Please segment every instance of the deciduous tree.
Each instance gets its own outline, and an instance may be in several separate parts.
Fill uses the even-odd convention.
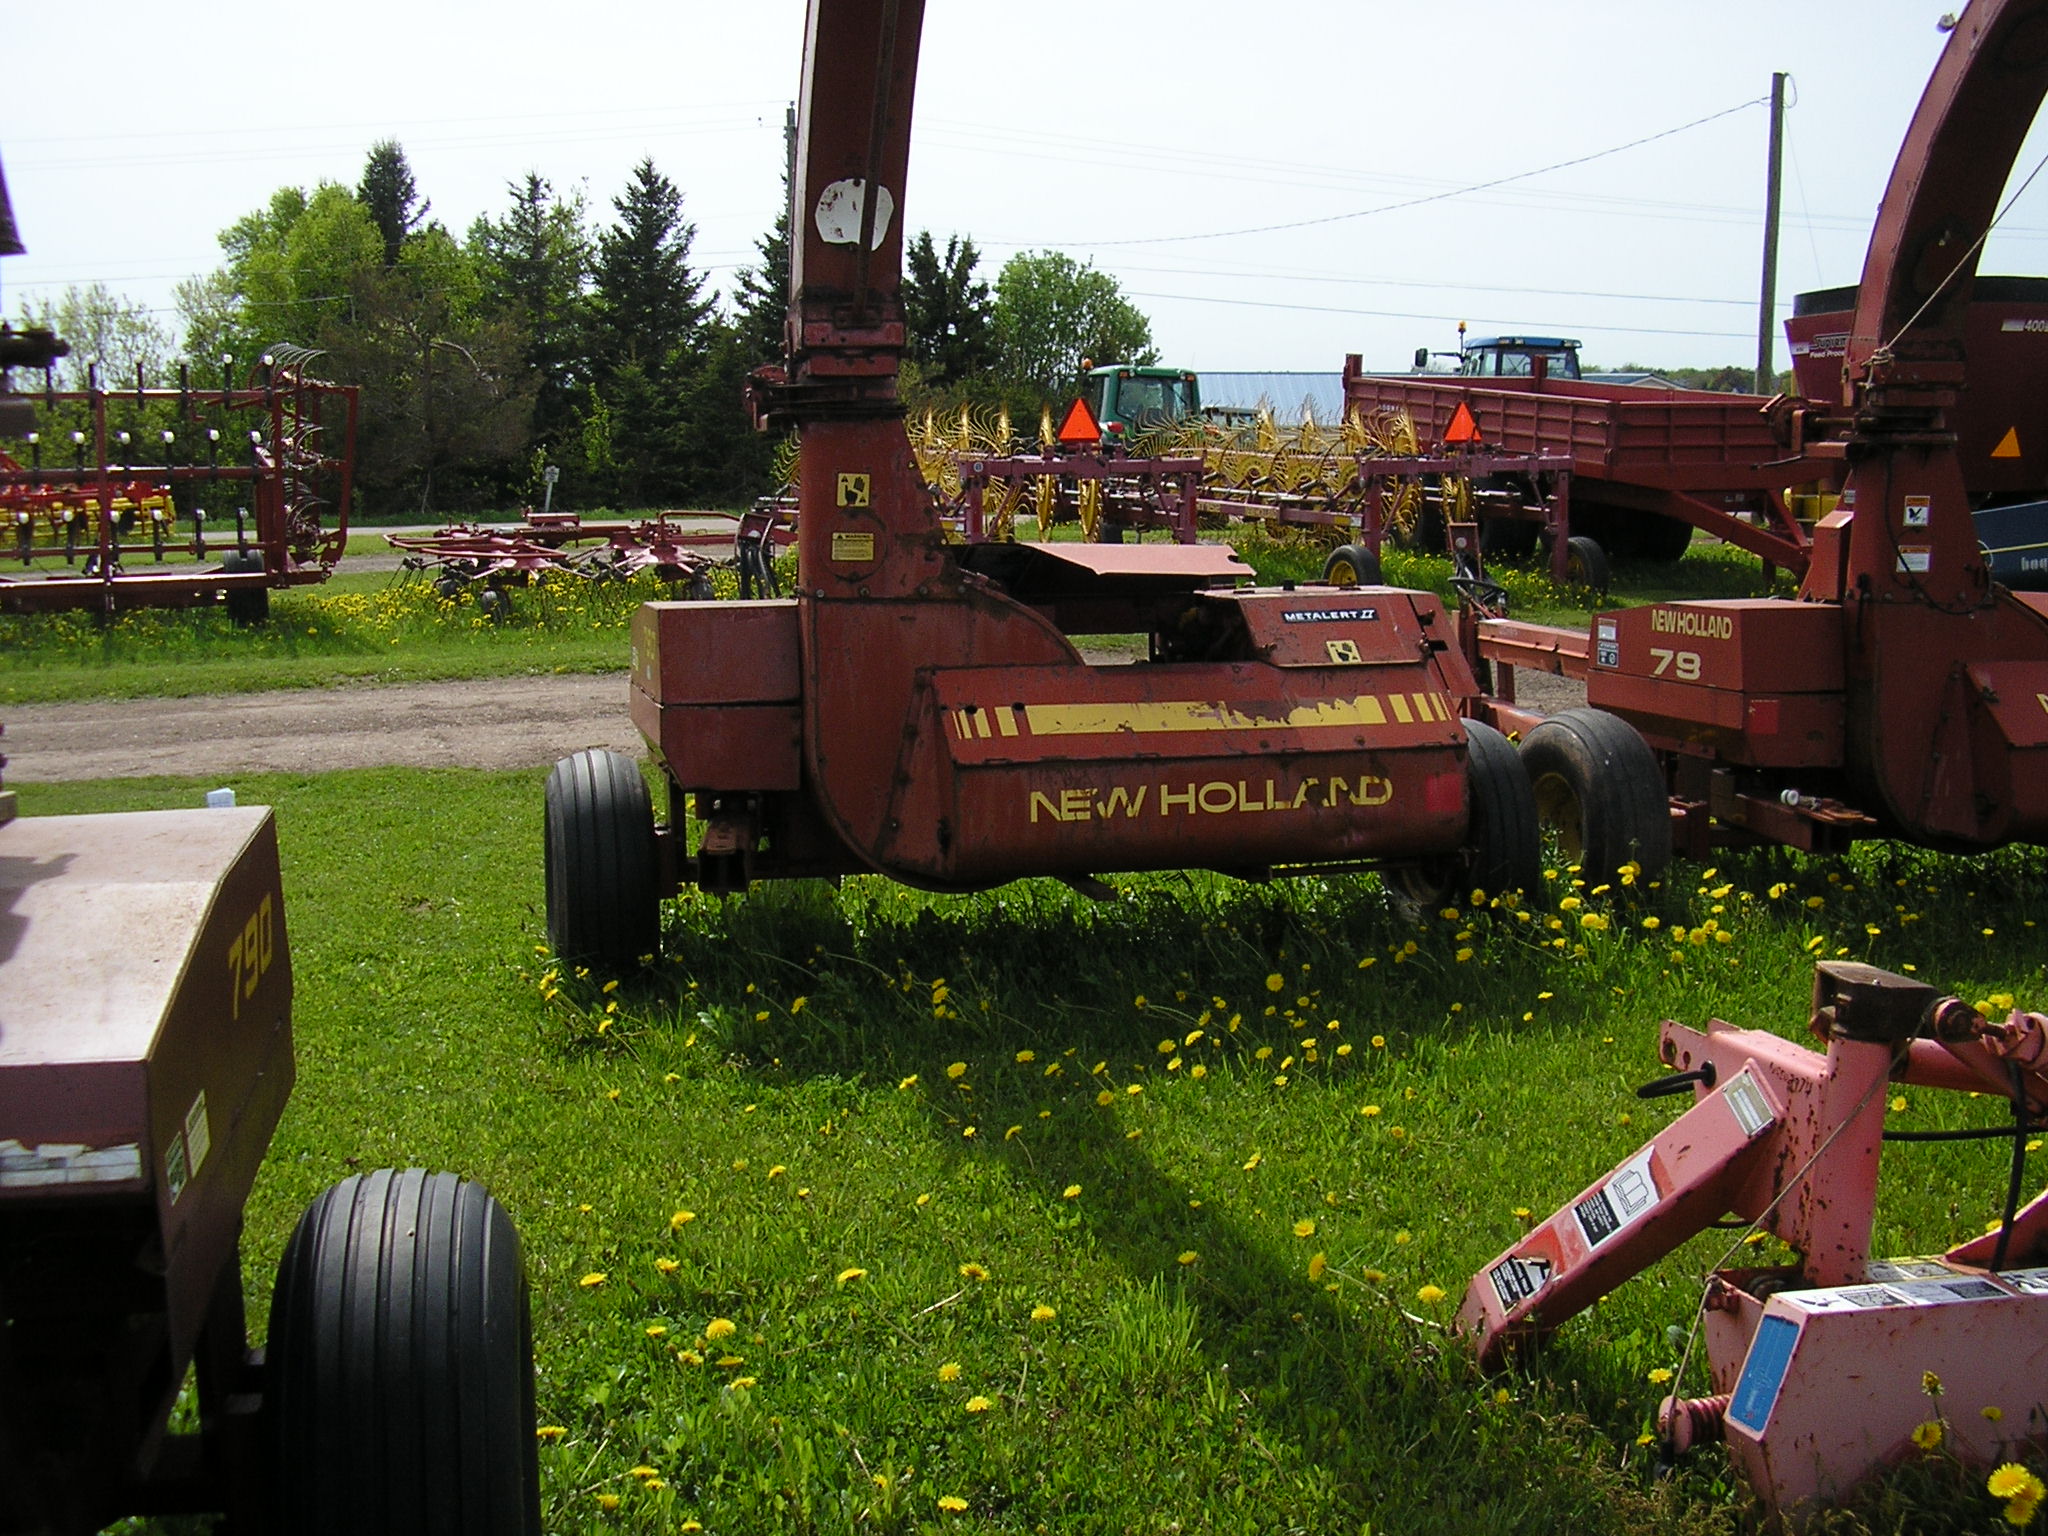
[[[1053,399],[1070,394],[1084,356],[1099,362],[1151,363],[1157,360],[1147,318],[1124,298],[1116,279],[1060,252],[1022,252],[1010,259],[997,278],[993,323],[1004,373]]]

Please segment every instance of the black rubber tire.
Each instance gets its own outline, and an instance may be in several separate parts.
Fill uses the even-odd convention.
[[[1671,563],[1681,558],[1689,547],[1694,530],[1692,524],[1662,514],[1646,512],[1639,514],[1639,525],[1636,531],[1636,554],[1643,559],[1660,563]]]
[[[1323,569],[1323,581],[1338,586],[1376,586],[1382,584],[1384,579],[1380,560],[1367,546],[1360,544],[1345,544],[1332,551],[1326,559]]]
[[[529,1304],[517,1233],[507,1213],[482,1187],[447,1173],[386,1169],[345,1179],[316,1198],[300,1219],[276,1274],[266,1354],[265,1411],[272,1455],[273,1531],[301,1536],[541,1536]]]
[[[224,596],[224,607],[231,622],[242,627],[261,625],[268,620],[270,592],[269,587],[239,587],[228,589]],[[252,550],[230,550],[221,556],[221,571],[228,574],[264,571],[265,565],[263,552]]]
[[[1530,781],[1514,746],[1494,727],[1469,719],[1463,721],[1468,743],[1467,767],[1470,820],[1466,849],[1456,856],[1388,872],[1384,885],[1397,911],[1412,921],[1424,920],[1445,905],[1464,906],[1476,891],[1488,898],[1513,892],[1536,894],[1542,887],[1540,828]]]
[[[1611,568],[1605,551],[1598,541],[1583,535],[1575,535],[1567,540],[1566,579],[1571,585],[1587,588],[1597,593],[1606,593],[1611,581]]]
[[[1593,708],[1575,708],[1542,720],[1523,737],[1519,755],[1531,785],[1536,811],[1542,824],[1555,829],[1566,856],[1577,863],[1588,886],[1615,883],[1624,864],[1635,863],[1639,883],[1660,878],[1671,858],[1671,832],[1667,785],[1658,760],[1635,729],[1617,716]]]
[[[544,794],[544,851],[546,926],[553,949],[565,959],[625,970],[660,949],[658,857],[650,797],[637,763],[620,753],[591,749],[560,760],[549,774]]]

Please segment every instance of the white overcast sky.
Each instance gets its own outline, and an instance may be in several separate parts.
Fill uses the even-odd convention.
[[[1015,250],[1059,248],[1115,274],[1148,315],[1167,361],[1208,370],[1335,369],[1347,351],[1398,369],[1417,345],[1452,346],[1457,326],[1580,336],[1595,363],[1754,364],[1770,73],[1791,74],[1779,295],[1856,281],[1873,214],[1908,119],[1944,40],[1935,23],[1951,0],[1186,0],[1106,5],[927,0],[906,225],[974,237],[988,279]],[[0,150],[28,255],[0,265],[4,309],[93,280],[170,313],[175,280],[218,265],[217,232],[285,184],[356,183],[373,140],[398,138],[438,219],[460,233],[529,168],[586,194],[604,217],[632,164],[647,155],[684,190],[699,265],[724,288],[778,208],[783,109],[798,89],[802,0],[358,1],[339,7],[229,1],[90,0],[78,7],[11,4]],[[2048,272],[2048,175],[1993,236],[1984,271]],[[1440,197],[1537,170],[1508,186]]]

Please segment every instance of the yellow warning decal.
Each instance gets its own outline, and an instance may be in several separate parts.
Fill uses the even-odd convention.
[[[836,563],[869,563],[875,561],[875,537],[872,533],[833,531],[831,539],[831,560]]]
[[[2022,453],[2017,436],[2017,427],[2010,428],[1992,451],[1990,456],[1995,459],[2016,459],[2022,457]]]
[[[1454,713],[1446,697],[1432,692],[1380,697],[1367,695],[1298,706],[1279,714],[1253,714],[1213,701],[1176,701],[1025,705],[1023,710],[1025,729],[1034,736],[1074,736],[1124,733],[1147,734],[1382,726],[1390,722],[1450,722]],[[1003,735],[1008,711],[955,711],[963,728],[972,714],[979,722],[961,730],[962,737],[986,737],[991,714]]]
[[[839,472],[836,477],[836,506],[843,508],[865,509],[871,505],[871,476],[865,473],[851,472]]]

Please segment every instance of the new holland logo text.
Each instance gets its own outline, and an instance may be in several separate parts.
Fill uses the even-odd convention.
[[[1681,609],[1659,609],[1651,610],[1649,621],[1652,632],[1718,639],[1732,638],[1732,620],[1727,614],[1705,613]]]
[[[1293,792],[1270,778],[1256,783],[1244,780],[1185,781],[1152,785],[1072,788],[1049,792],[1031,791],[1028,817],[1033,824],[1045,819],[1063,822],[1138,818],[1144,816],[1258,814],[1339,806],[1382,806],[1391,800],[1394,787],[1391,780],[1371,774],[1357,777],[1306,778]]]

